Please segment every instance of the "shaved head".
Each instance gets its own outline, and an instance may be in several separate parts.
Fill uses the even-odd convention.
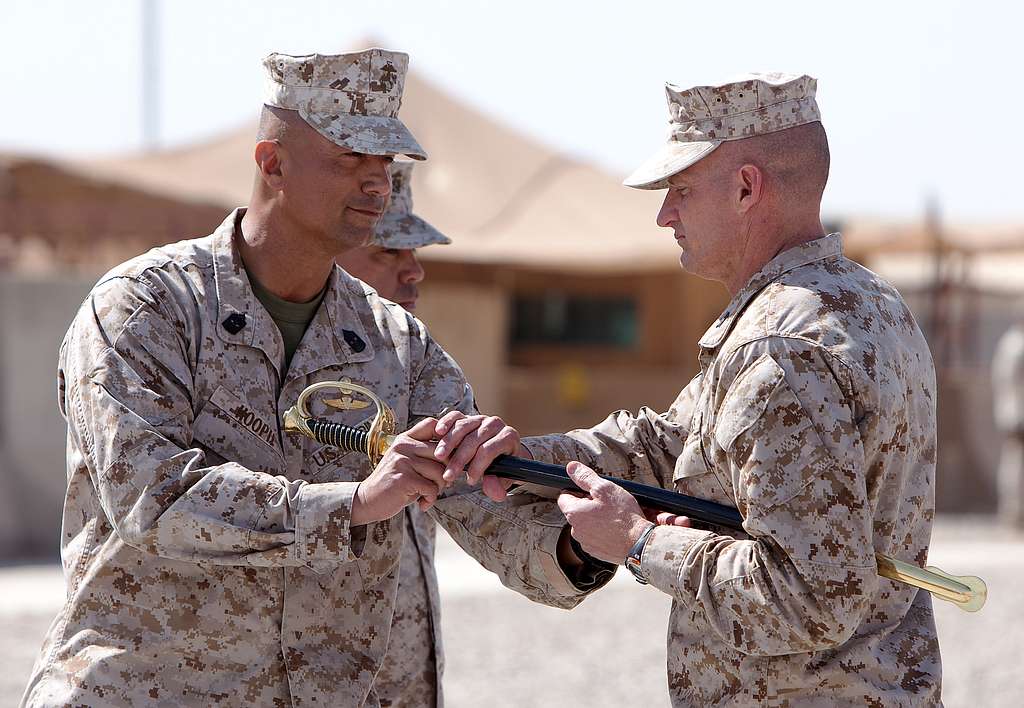
[[[821,122],[817,121],[787,129],[740,140],[726,142],[715,151],[725,151],[724,162],[730,169],[744,164],[753,164],[765,172],[775,198],[782,201],[819,204],[828,178],[830,163],[830,155],[826,133]]]
[[[284,142],[289,134],[302,133],[304,128],[309,127],[296,111],[284,109],[272,106],[264,105],[261,111],[257,134],[257,140],[277,140]]]

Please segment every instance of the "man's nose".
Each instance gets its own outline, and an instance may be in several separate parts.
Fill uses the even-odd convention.
[[[409,283],[415,284],[421,282],[425,276],[425,272],[416,254],[414,249],[409,249],[403,259],[400,277],[402,284]]]
[[[668,190],[662,204],[657,216],[657,224],[661,227],[670,227],[678,221],[678,213],[673,202],[671,190]]]
[[[388,197],[391,192],[391,179],[389,167],[392,159],[385,156],[367,155],[364,161],[363,192],[382,198]]]

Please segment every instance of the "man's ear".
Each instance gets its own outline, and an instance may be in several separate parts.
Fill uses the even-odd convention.
[[[282,170],[282,149],[280,143],[276,140],[262,140],[256,143],[254,151],[254,158],[262,179],[267,186],[276,191],[281,189],[283,185]]]
[[[747,212],[762,200],[764,195],[765,177],[763,170],[754,164],[746,163],[736,172],[739,185],[738,211],[742,214]]]

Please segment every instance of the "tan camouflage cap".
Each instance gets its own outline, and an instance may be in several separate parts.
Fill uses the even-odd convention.
[[[450,244],[451,240],[423,219],[413,213],[413,203],[411,190],[412,172],[415,163],[408,161],[394,161],[391,166],[392,190],[389,206],[379,220],[370,243],[387,248],[406,249],[413,249],[435,244]]]
[[[730,82],[715,86],[699,86],[684,90],[672,84],[665,84],[670,117],[670,131],[667,144],[623,181],[625,185],[641,189],[663,189],[668,187],[668,178],[692,165],[709,154],[725,141],[742,139],[773,132],[821,120],[815,97],[816,79],[809,76],[773,72],[747,74]]]
[[[376,48],[334,55],[315,54],[300,56],[272,53],[262,60],[268,74],[264,104],[295,111],[311,126],[334,143],[357,152],[369,154],[403,154],[416,159],[426,159],[426,153],[398,117],[408,60],[408,54]]]

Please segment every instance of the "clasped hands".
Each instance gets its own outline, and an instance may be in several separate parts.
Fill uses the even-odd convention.
[[[357,488],[352,509],[351,526],[358,526],[392,517],[414,501],[424,510],[429,509],[441,493],[465,475],[468,485],[481,484],[486,495],[497,501],[505,500],[507,490],[514,482],[485,474],[486,470],[499,455],[505,454],[532,457],[520,441],[519,433],[498,417],[479,415],[468,416],[458,411],[452,411],[439,418],[425,418],[396,438],[375,469]],[[632,545],[649,524],[690,526],[689,518],[642,509],[632,495],[579,462],[572,462],[566,467],[569,475],[587,496],[564,492],[559,495],[558,504],[571,527],[571,534],[585,551],[596,558],[618,564],[622,563]]]
[[[352,507],[351,526],[358,526],[392,517],[414,501],[425,511],[435,503],[439,495],[464,476],[470,485],[482,484],[483,491],[496,500],[503,500],[508,482],[491,476],[484,477],[485,471],[498,455],[522,453],[519,433],[497,417],[478,415],[470,416],[454,411],[439,418],[426,418],[398,436],[370,475],[358,485]]]

